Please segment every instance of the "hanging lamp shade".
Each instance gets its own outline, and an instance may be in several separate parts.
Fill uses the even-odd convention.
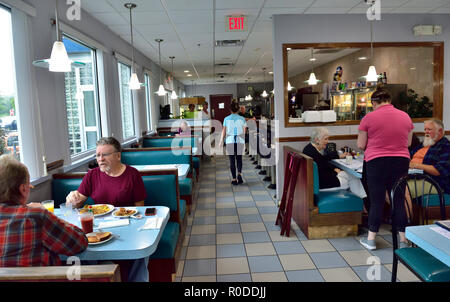
[[[61,41],[59,31],[58,6],[57,1],[55,1],[55,14],[56,36],[56,40],[53,45],[51,55],[49,59],[34,60],[32,64],[37,67],[47,68],[52,72],[70,72],[72,67],[82,67],[86,64],[81,62],[76,62],[69,59],[66,49],[63,42]]]
[[[371,65],[368,70],[368,74],[366,76],[365,75],[366,81],[370,82],[374,82],[378,80],[378,75],[376,71],[375,66]]]
[[[174,89],[171,94],[171,99],[177,99],[178,97]]]
[[[293,88],[288,80],[288,85],[287,90],[290,91],[294,88],[294,86]]]
[[[136,73],[132,73],[129,83],[128,82],[129,87],[131,90],[135,90],[140,89],[142,83],[139,82],[138,78]]]
[[[308,82],[309,85],[316,85],[318,82],[318,80],[317,80],[315,75],[312,71],[310,75],[310,76],[307,82]]]
[[[161,60],[160,43],[164,40],[162,39],[156,39],[154,40],[158,43],[159,57],[159,65],[160,69],[159,73],[160,83],[158,91],[154,92],[159,96],[164,96],[167,92],[164,88],[161,82],[161,75],[162,71]]]
[[[264,98],[268,97],[268,94],[266,90],[264,90],[262,94],[260,95]]]
[[[65,47],[63,43],[59,41],[55,41],[53,45],[51,56],[49,62],[49,71],[54,72],[70,72],[71,70],[71,65],[72,61],[69,58]]]

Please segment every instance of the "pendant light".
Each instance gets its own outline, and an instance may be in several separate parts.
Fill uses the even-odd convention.
[[[372,65],[369,67],[367,75],[363,77],[365,77],[367,82],[376,82],[378,79],[378,75],[376,71],[375,67],[373,64],[373,34],[372,23],[373,21],[371,19],[370,24],[370,34],[371,40],[370,44],[371,48],[371,54],[370,58]],[[373,2],[372,5],[374,5]]]
[[[249,94],[245,97],[245,101],[251,101],[253,99],[250,93],[250,91]],[[247,91],[249,91],[248,87],[248,80],[246,80],[247,84]]]
[[[264,89],[262,94],[260,95],[264,98],[267,98],[268,96],[268,94],[265,88],[265,72],[266,68],[262,68],[263,70],[264,85]]]
[[[174,86],[172,92],[171,96],[171,100],[172,98],[173,100],[178,98],[178,97],[175,91],[175,90]],[[172,60],[172,74],[171,72],[172,78],[172,82],[173,80],[173,60],[175,57],[173,56],[168,57]]]
[[[288,85],[287,90],[290,91],[294,88],[294,86],[293,88],[288,80]]]
[[[158,91],[155,93],[159,96],[163,96],[167,93],[162,84],[161,79],[162,70],[161,61],[160,44],[162,41],[163,43],[163,39],[156,39],[154,40],[158,43],[159,55],[159,65],[160,69],[159,76],[160,83]]]
[[[128,9],[129,9],[130,19],[131,42],[132,50],[132,61],[131,72],[132,72],[129,83],[128,82],[129,88],[129,89],[133,90],[137,90],[141,88],[142,83],[140,83],[136,73],[135,71],[134,62],[134,45],[133,36],[132,15],[132,9],[136,8],[137,6],[136,4],[132,3],[127,3],[123,5]]]
[[[55,14],[56,36],[56,40],[53,45],[51,54],[50,59],[45,59],[33,61],[33,65],[38,67],[47,68],[52,72],[71,72],[73,66],[78,67],[82,67],[86,65],[81,62],[75,62],[69,59],[65,46],[61,39],[59,30],[58,7],[58,0],[55,0]]]
[[[311,58],[309,59],[312,63],[312,71],[309,77],[308,81],[305,82],[309,84],[307,85],[315,85],[319,82],[316,78],[316,77],[314,73],[313,66],[313,62],[316,61],[316,60],[313,55],[313,48],[311,48]]]

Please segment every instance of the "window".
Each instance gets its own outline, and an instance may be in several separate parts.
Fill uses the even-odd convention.
[[[65,74],[65,84],[66,104],[70,150],[72,156],[88,150],[95,149],[97,141],[101,135],[98,94],[96,65],[96,50],[85,45],[66,36],[63,36],[63,41],[70,59],[76,61],[85,63],[84,67],[72,67],[72,71]]]
[[[149,131],[152,130],[153,130],[152,119],[152,112],[151,85],[151,80],[150,76],[146,73],[144,75],[145,79],[146,95],[147,115],[147,126]]]
[[[123,137],[125,139],[130,138],[135,136],[134,118],[133,107],[133,101],[132,92],[129,88],[128,82],[131,76],[131,67],[120,62],[118,63],[119,75],[120,91],[121,109]]]
[[[0,131],[0,154],[13,154],[19,161],[21,159],[18,127],[19,119],[17,112],[16,101],[15,75],[14,68],[13,52],[12,29],[12,23],[10,10],[0,5],[0,42],[2,46],[0,49]]]

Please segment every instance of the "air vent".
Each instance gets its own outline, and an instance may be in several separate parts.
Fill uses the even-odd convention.
[[[235,64],[233,63],[216,63],[215,66],[220,66],[218,67],[223,66],[232,66]]]
[[[218,80],[215,82],[220,83],[225,82],[225,80]]]
[[[245,41],[243,40],[218,40],[215,42],[215,46],[218,47],[232,47],[241,46],[243,45]]]

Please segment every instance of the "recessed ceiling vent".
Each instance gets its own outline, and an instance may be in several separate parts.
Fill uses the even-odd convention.
[[[225,80],[216,80],[217,83],[221,83],[225,82]]]
[[[215,66],[220,66],[218,67],[225,66],[232,66],[235,64],[233,63],[216,63]]]
[[[342,50],[340,49],[319,49],[314,51],[314,54],[327,54],[336,53]]]
[[[232,47],[241,46],[243,45],[245,41],[243,40],[216,40],[215,45],[217,47]]]

